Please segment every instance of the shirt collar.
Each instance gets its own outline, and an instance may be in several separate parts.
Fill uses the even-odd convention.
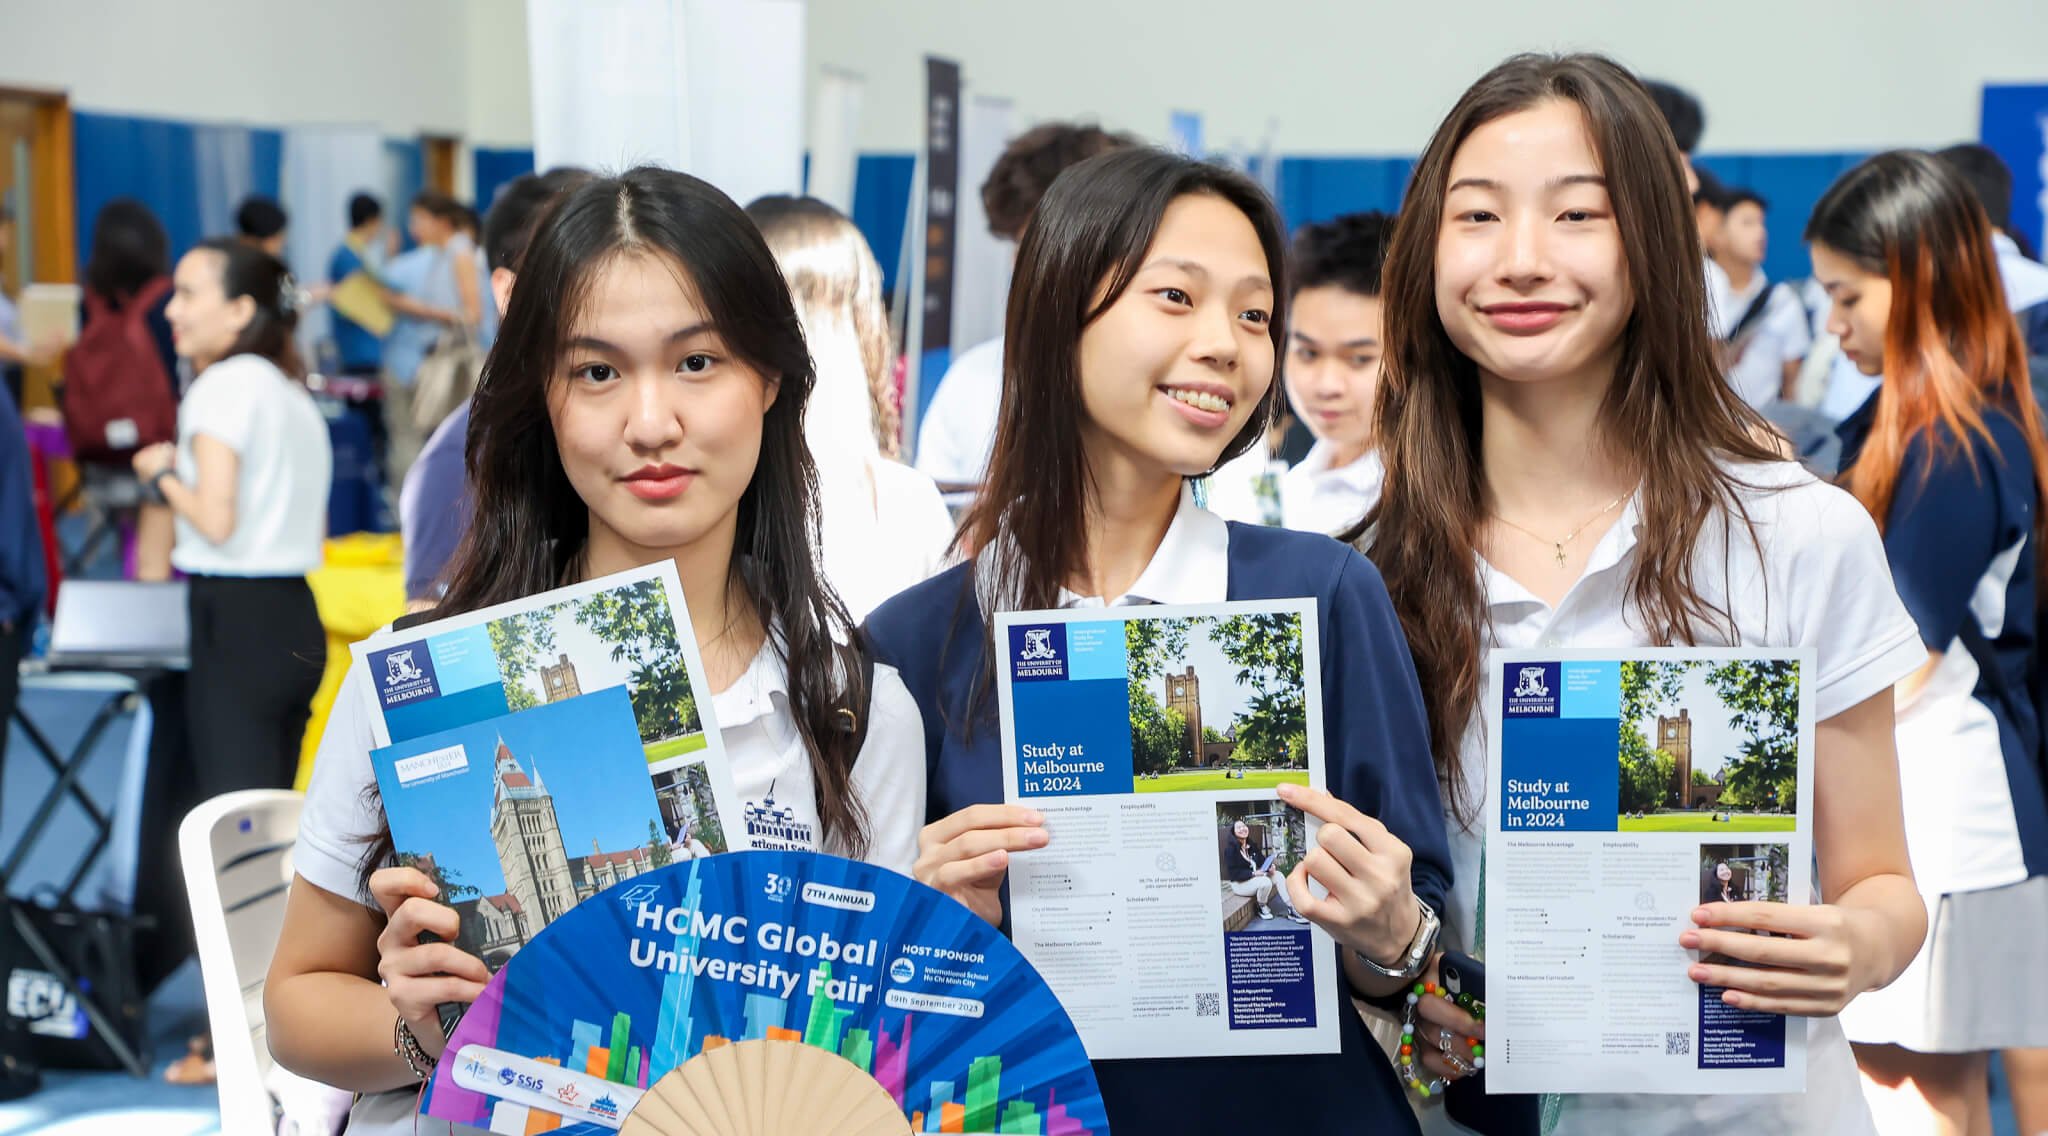
[[[1327,478],[1359,491],[1368,491],[1379,485],[1383,475],[1377,450],[1369,450],[1358,459],[1341,467],[1332,467],[1335,454],[1335,445],[1319,440],[1294,468],[1294,472],[1316,479]]]
[[[2002,231],[1993,231],[1992,240],[1995,252],[2002,257],[2014,257],[2023,255],[2014,239]]]
[[[1174,518],[1143,572],[1124,594],[1105,604],[1103,597],[1082,597],[1062,588],[1058,597],[1060,607],[1103,607],[1151,604],[1191,604],[1224,602],[1228,597],[1228,524],[1195,504],[1191,486],[1183,481]]]
[[[1623,505],[1620,517],[1602,536],[1590,555],[1581,576],[1566,593],[1566,600],[1588,581],[1623,564],[1638,542],[1641,533],[1640,492],[1639,488]],[[1475,550],[1474,555],[1489,608],[1494,610],[1515,605],[1549,606],[1511,576],[1495,567]]]

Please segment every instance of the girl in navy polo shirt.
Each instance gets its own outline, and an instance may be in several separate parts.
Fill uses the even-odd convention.
[[[1294,907],[1337,939],[1346,973],[1359,993],[1389,994],[1404,983],[1385,974],[1430,929],[1451,882],[1421,699],[1397,621],[1371,564],[1325,536],[1229,524],[1195,506],[1186,483],[1257,442],[1280,392],[1274,378],[1284,322],[1283,227],[1265,194],[1240,174],[1144,148],[1096,157],[1065,172],[1040,203],[1020,245],[1007,319],[1004,388],[989,478],[962,531],[967,562],[894,598],[870,616],[868,630],[877,658],[898,668],[925,717],[929,811],[915,874],[1002,925],[1007,857],[1057,841],[1031,809],[1004,805],[989,620],[998,610],[1313,597],[1319,614],[1329,793],[1281,790],[1286,799],[1327,822],[1303,866],[1330,894],[1307,897],[1300,868],[1289,888]],[[1300,1132],[1413,1130],[1391,1067],[1354,1014],[1343,1014],[1340,1054],[1102,1061],[1095,1068],[1112,1123],[1139,1132],[1267,1129],[1279,1115]],[[1244,1092],[1244,1085],[1289,1086],[1282,1097]]]
[[[1988,1129],[1988,1055],[1994,1049],[2048,1045],[2048,977],[2038,959],[2048,934],[2048,798],[2042,784],[2040,724],[2028,681],[2035,668],[2039,544],[2048,513],[2039,472],[2048,462],[2040,415],[2029,386],[2025,347],[2006,303],[1987,219],[1966,183],[1931,155],[1901,151],[1878,155],[1843,176],[1819,202],[1807,230],[1817,278],[1833,301],[1827,329],[1840,337],[1844,356],[1882,384],[1843,425],[1845,484],[1878,520],[1895,581],[1925,646],[1922,665],[1898,687],[1897,729],[1908,841],[1917,882],[1932,914],[1926,947],[1897,983],[1850,1006],[1842,1015],[1879,1112],[1972,1131],[1971,1116]]]

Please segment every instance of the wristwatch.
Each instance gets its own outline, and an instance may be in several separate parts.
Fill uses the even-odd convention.
[[[1414,979],[1424,971],[1436,945],[1441,927],[1439,916],[1427,903],[1417,897],[1421,918],[1414,938],[1396,962],[1399,969],[1391,968],[1378,962],[1365,953],[1354,948],[1353,953],[1369,970],[1384,977],[1405,981]]]
[[[174,468],[167,466],[155,473],[148,480],[147,485],[160,496],[162,495],[161,484],[163,480],[176,475]]]

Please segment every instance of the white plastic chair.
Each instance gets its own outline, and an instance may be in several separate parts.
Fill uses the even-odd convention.
[[[286,790],[249,790],[222,795],[197,806],[180,825],[180,852],[193,918],[213,1045],[223,1136],[269,1136],[279,1130],[273,1088],[292,1113],[305,1113],[307,1094],[296,1090],[310,1089],[316,1116],[336,1101],[345,1114],[349,1094],[306,1082],[273,1065],[267,1043],[263,1010],[263,984],[281,930],[292,872],[291,857],[304,797]],[[320,1116],[309,1119],[331,1132],[335,1126]]]

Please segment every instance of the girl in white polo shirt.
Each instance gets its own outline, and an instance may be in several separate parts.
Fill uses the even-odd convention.
[[[1693,981],[1727,987],[1734,1006],[1813,1017],[1807,1093],[1782,1096],[1583,1095],[1546,1099],[1546,1127],[1558,1133],[1868,1133],[1871,1123],[1848,1046],[1833,1015],[1856,994],[1890,983],[1913,957],[1926,924],[1907,861],[1892,733],[1891,687],[1925,658],[1912,623],[1892,588],[1878,534],[1858,503],[1760,445],[1763,424],[1722,381],[1706,323],[1698,237],[1686,196],[1683,160],[1649,96],[1632,75],[1602,56],[1517,56],[1477,81],[1438,129],[1418,165],[1388,257],[1385,291],[1390,342],[1382,379],[1380,442],[1389,477],[1364,537],[1407,632],[1428,710],[1450,823],[1456,880],[1444,941],[1482,952],[1478,896],[1487,756],[1478,712],[1485,652],[1492,647],[1807,646],[1817,650],[1816,857],[1821,904],[1703,904],[1673,946],[1764,964],[1753,968],[1685,963]],[[1442,1028],[1481,1037],[1484,1027],[1440,999],[1427,999],[1418,1047],[1435,1076],[1457,1075],[1436,1057]],[[1456,1130],[1438,1107],[1426,1108],[1431,1127]],[[1720,929],[1734,925],[1783,932],[1768,938]]]
[[[710,185],[674,171],[642,169],[572,189],[546,214],[529,247],[473,405],[469,465],[476,479],[472,522],[440,611],[460,613],[668,558],[676,563],[740,796],[790,814],[754,845],[822,849],[907,871],[923,819],[924,741],[918,712],[893,669],[874,665],[872,689],[862,689],[861,645],[842,604],[817,571],[815,479],[800,425],[814,376],[796,316],[769,249],[742,211]],[[279,1062],[301,1075],[358,1092],[350,1133],[413,1133],[418,1074],[393,1048],[408,1035],[431,1060],[444,1048],[436,1005],[475,1000],[487,977],[483,963],[453,947],[459,922],[416,869],[385,867],[391,842],[376,803],[361,673],[351,672],[318,755],[295,854],[296,880],[265,994],[270,1044]],[[865,717],[865,743],[847,728],[847,713]],[[418,1131],[446,1131],[422,1118]]]

